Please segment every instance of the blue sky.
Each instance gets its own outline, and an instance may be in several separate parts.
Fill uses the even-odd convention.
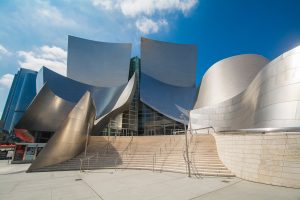
[[[300,45],[300,0],[190,0],[56,0],[51,1],[31,0],[0,0],[0,115],[1,115],[13,76],[21,67],[37,70],[44,65],[62,74],[66,73],[67,41],[67,34],[95,40],[111,42],[133,42],[133,55],[139,55],[139,41],[141,36],[171,42],[196,44],[198,48],[197,83],[198,85],[206,70],[216,62],[230,56],[246,53],[253,53],[260,54],[270,59],[274,58],[286,51]]]

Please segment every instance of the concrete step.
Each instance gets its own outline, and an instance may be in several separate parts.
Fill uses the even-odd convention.
[[[125,169],[140,169],[153,170],[154,166],[154,171],[169,171],[182,173],[186,173],[187,166],[183,156],[185,149],[185,141],[184,136],[149,136],[133,137],[133,141],[130,137],[123,136],[114,138],[115,140],[110,139],[111,144],[107,142],[108,137],[96,136],[91,136],[87,156],[83,152],[74,158],[62,163],[44,168],[36,171],[48,171],[71,170],[79,170],[81,163],[80,159],[82,159],[82,169],[97,169],[110,168]],[[222,163],[219,158],[214,139],[212,136],[199,136],[195,135],[189,143],[189,155],[191,162],[192,172],[202,175],[215,176],[232,176],[232,174]],[[155,155],[155,163],[153,164],[153,159]]]

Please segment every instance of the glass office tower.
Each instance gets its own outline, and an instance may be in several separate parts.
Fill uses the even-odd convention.
[[[36,95],[36,80],[37,72],[27,69],[25,69],[21,68],[15,76],[5,105],[1,120],[3,121],[3,130],[11,134],[15,125],[23,115],[29,105],[33,99]]]

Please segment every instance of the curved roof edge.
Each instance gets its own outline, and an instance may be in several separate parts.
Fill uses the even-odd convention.
[[[190,87],[195,86],[196,80],[197,52],[197,46],[190,44],[182,44],[166,42],[154,40],[146,38],[141,38],[141,72],[153,78],[170,85],[185,87]]]
[[[215,130],[220,131],[225,131],[247,129],[255,130],[256,129],[280,129],[299,128],[300,120],[300,103],[300,76],[296,76],[300,74],[300,45],[282,54],[274,59],[261,69],[253,79],[246,89],[237,95],[220,103],[210,106],[198,108],[191,111],[190,122],[194,130],[206,127],[214,127]]]
[[[131,43],[112,43],[95,41],[72,36],[68,36],[68,46],[67,69],[67,75],[68,77],[81,82],[87,84],[99,87],[114,87],[122,85],[128,82],[128,78],[132,45]]]
[[[260,55],[254,54],[244,54],[240,55],[234,56],[219,61],[210,67],[204,75],[202,79],[196,103],[194,109],[203,107],[210,106],[217,104],[233,97],[244,91],[259,72],[269,63],[268,59]]]

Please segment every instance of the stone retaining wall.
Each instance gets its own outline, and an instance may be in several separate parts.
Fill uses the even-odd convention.
[[[300,188],[300,133],[268,133],[264,134],[260,133],[227,133],[225,134],[214,134],[216,141],[219,156],[227,168],[238,177],[255,182],[289,187]]]

